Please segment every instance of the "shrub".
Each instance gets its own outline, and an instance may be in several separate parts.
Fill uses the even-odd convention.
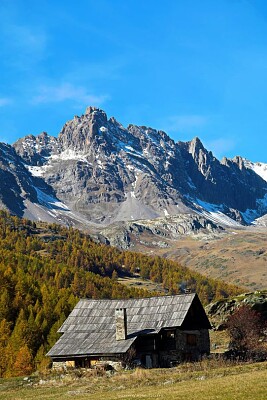
[[[254,359],[259,357],[265,359],[266,357],[266,351],[261,347],[260,339],[263,334],[264,330],[264,324],[261,318],[260,314],[253,310],[247,305],[244,304],[237,308],[234,312],[229,318],[227,323],[227,327],[230,338],[229,351],[229,355],[233,357],[237,357],[243,359]]]

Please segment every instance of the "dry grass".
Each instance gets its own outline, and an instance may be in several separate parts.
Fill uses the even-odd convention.
[[[135,288],[144,289],[149,291],[155,294],[166,294],[166,292],[164,289],[162,284],[156,283],[151,281],[147,279],[145,280],[138,276],[139,277],[130,277],[118,278],[118,282],[126,286]]]
[[[227,330],[220,331],[210,330],[209,334],[210,334],[211,349],[212,353],[224,353],[228,348],[229,343],[230,339]]]
[[[55,400],[73,398],[79,400],[90,399],[94,400],[137,399],[176,399],[191,400],[197,397],[198,400],[211,400],[215,399],[228,400],[266,400],[267,396],[267,363],[243,364],[233,364],[220,360],[206,360],[196,363],[184,364],[172,369],[159,369],[153,370],[139,369],[113,374],[104,373],[101,377],[95,372],[84,370],[79,372],[75,371],[67,374],[52,374],[32,377],[27,381],[20,379],[0,380],[0,400],[34,400],[38,399]]]

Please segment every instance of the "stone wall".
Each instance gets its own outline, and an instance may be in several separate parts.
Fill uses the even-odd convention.
[[[73,360],[68,360],[66,361],[53,361],[52,365],[52,369],[57,370],[64,370],[68,368],[74,368],[75,366],[75,361]]]
[[[183,331],[177,329],[175,332],[176,349],[169,349],[161,350],[159,354],[160,358],[160,367],[169,367],[181,362],[186,361],[194,361],[198,360],[205,354],[210,354],[210,345],[209,332],[207,329],[197,330]]]

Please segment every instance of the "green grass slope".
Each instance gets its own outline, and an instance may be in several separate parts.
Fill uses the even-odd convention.
[[[19,379],[0,380],[0,399],[7,400],[31,400],[35,399],[58,400],[72,398],[79,400],[116,400],[120,399],[127,400],[147,400],[151,399],[186,400],[196,399],[201,400],[266,400],[267,396],[267,363],[231,365],[217,365],[211,362],[204,362],[191,365],[184,365],[171,369],[126,371],[113,375],[106,375],[102,376],[92,375],[88,376],[85,372],[83,376],[73,373],[51,377],[34,377],[27,380]]]

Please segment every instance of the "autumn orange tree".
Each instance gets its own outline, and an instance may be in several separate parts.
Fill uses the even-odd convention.
[[[33,358],[31,353],[27,345],[24,345],[24,346],[20,348],[16,356],[16,357],[13,368],[14,375],[18,376],[22,376],[29,375],[32,371],[33,373]]]

